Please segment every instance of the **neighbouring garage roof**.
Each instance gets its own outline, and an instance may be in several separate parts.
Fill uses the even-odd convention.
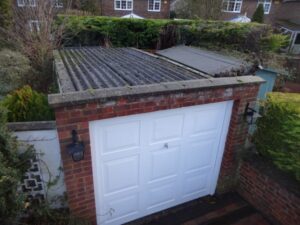
[[[155,55],[132,48],[113,48],[91,47],[79,47],[75,48],[67,48],[54,52],[55,60],[55,67],[58,77],[60,93],[48,95],[48,99],[51,106],[57,107],[70,104],[78,104],[97,99],[109,99],[123,96],[152,94],[157,93],[173,92],[183,90],[187,90],[225,86],[242,85],[252,83],[260,83],[264,80],[254,76],[215,78],[199,71],[159,56]]]
[[[157,54],[168,58],[177,62],[195,69],[207,74],[217,77],[231,76],[242,75],[248,75],[252,72],[253,68],[253,64],[248,63],[233,57],[228,56],[223,54],[211,51],[204,50],[199,48],[181,45],[177,46],[167,49],[163,50],[157,52]]]

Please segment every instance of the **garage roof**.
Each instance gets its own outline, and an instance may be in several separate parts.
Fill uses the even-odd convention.
[[[238,86],[251,83],[260,83],[264,80],[254,76],[216,78],[168,59],[132,48],[113,48],[91,47],[79,47],[75,48],[67,48],[54,52],[55,62],[55,67],[58,77],[60,93],[56,94],[52,94],[48,96],[49,104],[55,107],[67,105],[79,104],[97,100],[105,101],[114,98],[126,96],[147,95],[157,93],[162,93],[205,88]]]
[[[67,48],[59,51],[56,60],[58,61],[61,59],[66,71],[59,71],[59,76],[62,92],[79,91],[91,89],[100,89],[118,87],[145,85],[157,83],[188,80],[201,79],[205,78],[205,76],[201,76],[200,73],[192,72],[181,67],[175,65],[162,59],[157,58],[132,48],[114,48],[92,47],[84,47],[80,48]]]
[[[162,50],[157,52],[157,54],[163,56],[180,63],[215,77],[233,76],[240,75],[248,75],[252,72],[253,65],[237,58],[222,54],[218,52],[209,51],[194,47],[190,47],[181,45],[177,46],[168,49]]]

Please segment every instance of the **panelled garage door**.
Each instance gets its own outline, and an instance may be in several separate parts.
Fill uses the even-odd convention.
[[[232,101],[209,104],[128,116],[90,122],[91,145],[97,217],[98,224],[121,224],[171,207],[215,192],[216,185],[219,172],[232,109]]]

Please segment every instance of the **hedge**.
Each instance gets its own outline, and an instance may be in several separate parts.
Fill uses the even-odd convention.
[[[254,135],[254,142],[260,154],[265,157],[272,160],[272,161],[279,169],[293,174],[298,181],[300,181],[300,94],[284,93],[270,93],[263,107],[264,111],[263,116],[257,121],[257,129]]]
[[[64,46],[82,46],[111,45],[117,47],[136,47],[144,49],[162,49],[177,44],[185,44],[198,46],[209,45],[232,48],[243,51],[259,51],[263,49],[268,50],[268,40],[274,40],[271,26],[254,23],[233,23],[221,21],[189,20],[155,20],[147,19],[143,20],[92,16],[61,16],[58,17],[58,23],[65,23],[65,31],[63,43]],[[281,42],[275,46],[282,46]],[[283,40],[276,38],[279,42]],[[273,48],[272,50],[279,50]]]

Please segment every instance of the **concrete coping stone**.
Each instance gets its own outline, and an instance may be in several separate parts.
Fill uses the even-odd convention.
[[[110,99],[128,96],[151,95],[162,93],[167,93],[181,91],[206,89],[222,87],[229,87],[242,86],[252,84],[260,84],[265,82],[262,78],[252,75],[250,76],[227,77],[221,78],[217,78],[201,79],[184,81],[168,82],[156,84],[147,85],[131,86],[112,88],[100,89],[91,89],[83,91],[53,94],[48,95],[48,100],[50,105],[55,108],[64,106],[82,104],[98,100],[105,101]]]
[[[56,129],[56,122],[54,121],[33,121],[31,122],[11,122],[7,124],[8,129],[12,131],[28,131],[45,130],[52,130]]]

